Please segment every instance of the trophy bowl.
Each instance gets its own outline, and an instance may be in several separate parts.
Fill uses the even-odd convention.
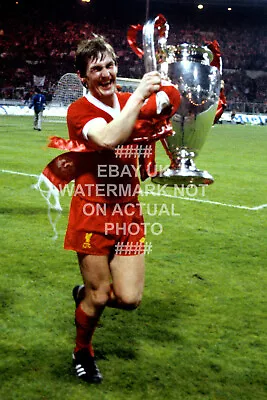
[[[211,65],[214,55],[208,47],[187,43],[172,45],[167,45],[168,25],[164,16],[160,15],[155,20],[147,22],[143,28],[143,51],[137,47],[134,39],[129,43],[138,56],[143,55],[146,71],[158,70],[164,80],[169,81],[178,88],[181,98],[181,103],[171,119],[174,134],[161,141],[164,148],[171,161],[169,168],[159,172],[151,178],[153,182],[171,186],[187,186],[191,184],[197,185],[207,185],[213,183],[214,179],[208,172],[199,170],[195,164],[195,160],[206,140],[208,134],[213,124],[219,100],[221,81],[220,71],[217,67]],[[157,47],[154,43],[155,28],[159,37]],[[133,28],[130,34],[131,38],[135,38]],[[136,31],[141,29],[139,25],[135,27]]]

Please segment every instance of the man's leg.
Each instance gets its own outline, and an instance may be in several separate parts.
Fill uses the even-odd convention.
[[[41,110],[38,114],[38,121],[37,126],[38,130],[42,131],[41,130],[42,126],[42,119],[43,113]]]
[[[108,303],[107,301],[107,306],[129,310],[137,308],[141,301],[144,287],[145,269],[144,254],[129,256],[117,256],[116,254],[110,263],[110,269],[112,278],[112,282]]]
[[[76,324],[78,324],[77,330],[79,331],[79,325],[84,325],[84,320],[87,320],[86,327],[88,324],[87,332],[77,332],[76,345],[75,351],[79,350],[82,348],[91,346],[91,341],[94,330],[108,300],[110,288],[110,273],[107,256],[99,256],[78,254],[79,264],[85,287],[84,290],[84,296],[76,310]]]
[[[145,270],[144,259],[144,255],[138,256],[115,256],[110,265],[111,275],[113,282],[109,287],[109,297],[106,306],[114,308],[129,310],[134,309],[140,304],[144,286],[144,274]],[[74,297],[78,308],[78,305],[84,297],[85,289],[84,285],[74,287]]]
[[[110,284],[110,272],[107,256],[99,256],[78,254],[80,268],[84,283],[84,296],[76,309],[75,315],[76,331],[76,345],[74,351],[74,363],[76,371],[78,377],[90,382],[99,382],[103,379],[96,365],[93,358],[94,354],[92,346],[92,338],[99,319],[109,298]]]
[[[38,112],[37,114],[34,110],[34,129],[37,130],[38,128]]]

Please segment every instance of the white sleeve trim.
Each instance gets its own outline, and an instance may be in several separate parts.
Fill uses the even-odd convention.
[[[164,91],[161,91],[157,92],[156,96],[157,114],[160,114],[165,107],[170,105],[170,101],[168,96]]]
[[[98,117],[99,118],[95,118],[87,122],[84,126],[82,130],[83,135],[86,140],[88,140],[88,135],[91,125],[95,124],[95,121],[99,121],[98,120],[102,122],[103,121],[105,121],[106,122],[104,118]]]

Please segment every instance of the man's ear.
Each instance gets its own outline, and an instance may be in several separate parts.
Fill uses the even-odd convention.
[[[77,73],[77,75],[79,78],[83,86],[87,88],[86,78],[82,77],[81,78],[80,71],[75,72]]]

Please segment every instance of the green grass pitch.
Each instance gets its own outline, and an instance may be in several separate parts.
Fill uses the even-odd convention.
[[[71,358],[75,335],[74,318],[74,306],[71,296],[72,286],[81,282],[75,253],[63,250],[63,240],[67,221],[70,196],[61,196],[62,214],[52,211],[50,217],[54,222],[59,237],[55,240],[45,200],[31,186],[36,183],[36,177],[50,160],[58,154],[57,150],[46,148],[47,138],[52,135],[67,136],[67,125],[45,118],[42,133],[32,130],[32,118],[0,116],[1,166],[0,170],[1,194],[1,369],[0,397],[4,400],[75,400],[87,399],[108,400],[263,400],[267,398],[267,294],[266,290],[267,274],[266,242],[267,236],[267,130],[265,126],[218,125],[213,127],[197,160],[198,168],[208,170],[215,178],[215,184],[196,192],[174,193],[172,187],[157,195],[140,196],[148,224],[161,224],[163,232],[157,236],[148,228],[147,239],[152,245],[152,252],[146,255],[146,282],[143,301],[139,309],[129,312],[106,309],[94,339],[98,364],[104,376],[103,385],[91,386],[77,381],[72,371]],[[167,159],[163,149],[158,145],[157,164],[166,165]],[[152,215],[153,205],[159,209],[156,215]],[[145,191],[149,182],[142,186]],[[166,203],[165,209],[159,208]]]

